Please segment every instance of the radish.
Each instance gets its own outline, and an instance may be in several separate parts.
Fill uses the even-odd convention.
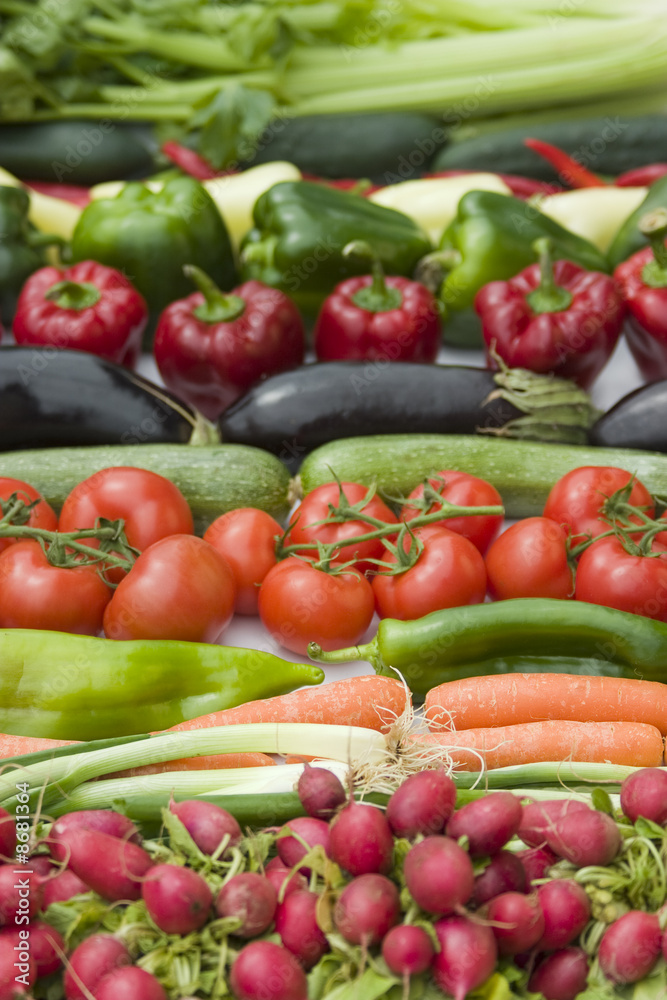
[[[555,821],[574,812],[589,811],[589,806],[584,802],[573,799],[555,799],[529,803],[524,807],[521,822],[517,832],[520,839],[530,847],[540,847],[546,845],[546,833],[548,829],[552,829]]]
[[[532,974],[528,984],[528,991],[542,994],[545,1000],[573,1000],[586,989],[589,967],[588,957],[582,948],[570,947],[549,954],[542,959]]]
[[[392,927],[384,937],[382,943],[382,956],[390,970],[395,974],[407,977],[420,974],[429,968],[433,959],[435,951],[432,941],[426,931],[421,927],[403,924]]]
[[[234,917],[241,920],[240,927],[232,931],[235,936],[246,938],[256,937],[265,932],[272,923],[277,904],[277,894],[273,885],[266,877],[254,872],[245,872],[232,876],[222,887],[214,904],[219,917]]]
[[[95,830],[79,828],[69,830],[61,842],[69,849],[69,866],[84,883],[105,899],[111,901],[140,899],[141,893],[141,880],[153,864],[151,857],[138,845]]]
[[[235,846],[242,840],[242,831],[236,819],[228,812],[215,804],[201,800],[186,800],[177,802],[172,801],[169,806],[170,811],[183,823],[194,842],[204,854],[213,855],[225,837],[230,837],[225,851],[219,856],[224,858],[230,848]]]
[[[118,967],[131,964],[131,957],[124,943],[113,935],[100,933],[92,935],[77,946],[71,955],[63,979],[66,1000],[88,1000],[84,987],[88,992],[92,992],[100,979]]]
[[[545,835],[548,845],[558,856],[576,864],[579,868],[589,866],[606,866],[615,858],[622,844],[622,837],[615,821],[611,816],[596,810],[588,810],[584,812],[571,812],[555,821],[553,828],[547,830]]]
[[[369,947],[378,944],[391,927],[396,924],[400,916],[400,903],[398,887],[384,875],[373,873],[368,873],[357,877],[347,884],[338,898],[334,907],[333,920],[337,929],[347,941]]]
[[[37,969],[35,961],[31,954],[28,946],[25,951],[16,951],[18,934],[25,935],[18,939],[20,943],[26,944],[28,931],[24,929],[21,931],[4,932],[0,933],[0,1000],[13,1000],[27,995],[37,978]]]
[[[29,926],[29,934],[30,952],[36,963],[38,977],[49,975],[61,967],[63,963],[62,956],[66,950],[66,945],[60,933],[53,927],[47,923],[39,921],[33,921]]]
[[[466,804],[454,814],[448,822],[446,830],[447,836],[457,840],[464,835],[468,840],[468,851],[471,857],[478,857],[495,854],[515,835],[520,825],[522,814],[522,806],[519,798],[509,792],[495,792]]]
[[[504,955],[512,955],[529,950],[542,938],[545,928],[545,922],[537,894],[526,895],[516,892],[507,892],[492,898],[486,909],[486,918],[493,924],[492,931],[497,943],[499,954]]]
[[[277,908],[275,918],[275,929],[280,936],[284,947],[294,954],[306,970],[312,968],[329,949],[328,940],[317,923],[316,914],[319,897],[317,893],[306,891],[297,891],[290,894]]]
[[[320,819],[330,819],[339,807],[345,803],[347,796],[345,789],[339,778],[325,767],[313,767],[307,762],[297,784],[297,793],[300,801],[308,816]]]
[[[289,868],[295,867],[311,848],[320,845],[324,848],[324,852],[328,854],[329,838],[329,824],[323,820],[307,816],[289,820],[279,831],[276,842],[278,854],[283,863]],[[311,873],[309,868],[302,868],[303,873],[307,876]],[[289,831],[293,831],[300,839],[294,836],[285,835]],[[301,840],[307,844],[308,848],[304,847]]]
[[[393,835],[384,813],[376,807],[351,801],[336,816],[331,822],[328,854],[331,859],[353,876],[371,873],[386,873],[391,869],[393,857]]]
[[[557,862],[558,858],[550,848],[545,847],[536,847],[517,852],[516,856],[521,862],[527,877],[529,886],[536,880],[544,879],[547,875],[550,868]]]
[[[90,891],[87,885],[70,869],[65,868],[55,875],[45,878],[42,883],[43,889],[43,900],[42,908],[45,912],[52,903],[70,899],[74,896]]]
[[[432,966],[432,974],[437,985],[456,1000],[464,1000],[468,993],[484,982],[494,971],[497,959],[497,946],[492,932],[489,927],[473,922],[462,916],[449,916],[437,921],[434,926],[440,949],[435,955]]]
[[[667,824],[667,770],[660,768],[643,768],[626,778],[621,786],[620,795],[620,803],[623,813],[633,823],[641,816],[662,826]]]
[[[412,839],[419,833],[425,835],[442,833],[448,820],[454,811],[456,796],[456,785],[444,770],[424,770],[408,777],[390,797],[386,810],[386,817],[395,836]]]
[[[38,873],[30,873],[30,869],[23,871],[15,864],[0,865],[0,926],[7,925],[24,924],[33,919],[42,907],[43,888],[41,878]]]
[[[308,985],[305,972],[295,957],[286,949],[269,941],[257,941],[246,945],[239,953],[231,968],[230,983],[233,996],[238,1000],[307,1000]]]
[[[536,888],[545,921],[545,929],[542,937],[536,946],[538,951],[552,951],[566,947],[579,935],[589,921],[591,912],[589,899],[583,888],[573,880],[565,879],[555,879]]]
[[[4,809],[0,807],[0,861],[9,861],[14,858],[17,844],[16,829],[16,825],[14,817]]]
[[[279,901],[281,902],[293,893],[308,888],[308,882],[304,875],[299,872],[293,872],[283,864],[279,857],[275,858],[265,866],[265,876],[275,888]]]
[[[167,934],[176,934],[185,935],[201,928],[207,921],[213,901],[212,893],[204,878],[192,869],[171,864],[158,864],[151,868],[141,886],[141,893],[150,916],[156,925]]]
[[[622,916],[605,931],[598,949],[598,959],[601,970],[607,978],[619,985],[635,983],[647,976],[653,968],[661,954],[662,942],[662,933],[658,916],[641,911],[630,911]]]
[[[442,915],[451,913],[470,899],[474,886],[474,875],[472,863],[468,854],[453,840],[444,836],[428,837],[411,847],[405,858],[404,875],[407,887],[417,905],[430,913]]]
[[[167,994],[159,982],[152,974],[141,968],[129,965],[116,969],[103,977],[98,983],[93,992],[95,1000],[167,1000]]]
[[[83,829],[101,832],[116,838],[130,841],[136,844],[140,843],[141,839],[138,829],[127,817],[112,810],[83,810],[70,813],[53,822],[48,839],[51,856],[58,862],[66,862],[68,857],[67,848],[67,839],[71,831]]]
[[[509,851],[502,850],[493,856],[483,872],[475,878],[475,882],[472,901],[478,906],[503,893],[512,891],[522,893],[526,891],[527,883],[526,871],[520,858],[515,854]]]

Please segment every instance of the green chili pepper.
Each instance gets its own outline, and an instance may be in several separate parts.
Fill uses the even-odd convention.
[[[123,641],[36,630],[9,629],[0,631],[0,732],[67,740],[98,739],[166,729],[188,719],[262,698],[283,694],[301,686],[321,683],[325,676],[319,667],[285,661],[265,651],[168,640],[133,640]]]
[[[510,600],[444,609],[413,621],[381,620],[375,640],[365,645],[325,653],[314,643],[308,648],[311,658],[327,663],[364,659],[369,661],[378,674],[396,677],[396,670],[403,676],[415,696],[422,697],[435,685],[458,678],[488,674],[540,672],[579,673],[667,681],[667,624],[637,615],[583,602],[534,598]]]
[[[624,222],[614,237],[607,253],[610,264],[614,268],[633,254],[648,245],[648,237],[642,233],[639,227],[640,221],[645,215],[659,208],[667,208],[667,175],[651,185],[645,199],[631,215]]]

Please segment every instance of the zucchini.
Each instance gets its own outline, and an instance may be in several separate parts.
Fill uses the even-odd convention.
[[[621,467],[636,474],[652,494],[667,495],[667,456],[645,451],[488,439],[471,436],[447,435],[409,435],[405,434],[353,438],[324,445],[307,456],[300,468],[300,489],[304,495],[336,476],[341,480],[375,484],[379,492],[389,497],[405,496],[427,476],[445,469],[460,470],[490,481],[501,494],[508,518],[520,518],[541,514],[550,489],[559,478],[574,468],[589,465]]]
[[[59,509],[73,487],[101,469],[114,466],[128,466],[149,469],[169,479],[181,490],[190,505],[195,521],[195,530],[201,532],[218,516],[230,510],[245,506],[259,507],[278,520],[285,520],[292,503],[292,483],[288,469],[278,458],[257,448],[241,445],[190,446],[175,444],[138,445],[35,449],[11,452],[0,457],[0,475],[19,479],[34,486],[51,505]]]

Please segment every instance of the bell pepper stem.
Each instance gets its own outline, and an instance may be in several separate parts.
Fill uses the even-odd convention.
[[[643,282],[651,287],[659,288],[667,287],[667,247],[664,242],[667,235],[667,208],[661,207],[645,215],[640,219],[639,226],[640,231],[649,241],[654,256],[644,267],[641,274]]]
[[[525,297],[533,312],[537,314],[566,311],[572,303],[573,297],[565,288],[556,284],[554,276],[551,241],[546,237],[536,240],[533,244],[533,248],[539,257],[540,279],[539,286]]]
[[[101,293],[97,286],[89,282],[78,282],[63,280],[51,286],[45,293],[45,298],[54,302],[59,308],[79,312],[96,305],[101,299]]]
[[[381,261],[371,246],[364,241],[356,240],[347,244],[342,251],[344,257],[352,256],[370,260],[372,279],[371,285],[362,288],[352,295],[352,301],[360,308],[373,313],[390,311],[400,308],[403,303],[403,296],[399,289],[388,287]]]
[[[193,309],[193,316],[211,325],[221,323],[231,322],[240,317],[245,310],[245,301],[239,296],[223,293],[202,269],[194,265],[184,265],[183,270],[184,274],[192,280],[204,297],[204,303]]]

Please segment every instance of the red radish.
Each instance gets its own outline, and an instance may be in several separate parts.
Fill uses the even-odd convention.
[[[37,967],[28,947],[23,951],[15,951],[16,943],[15,934],[5,931],[0,934],[0,1000],[15,1000],[15,998],[25,997],[30,992],[30,988],[37,978]],[[25,944],[27,940],[27,930],[23,929],[20,933],[24,935],[19,942]]]
[[[275,929],[281,938],[283,946],[296,956],[306,970],[312,968],[329,949],[329,944],[316,919],[316,910],[319,899],[318,894],[310,891],[297,891],[290,894],[277,908],[275,918]]]
[[[573,812],[589,811],[589,807],[586,803],[573,799],[556,799],[530,803],[523,808],[522,818],[517,832],[520,839],[530,847],[540,847],[546,844],[546,833],[548,829],[552,829],[556,821]]]
[[[25,924],[28,917],[31,921],[41,909],[43,892],[41,877],[36,873],[29,874],[14,863],[0,866],[0,926],[6,925]]]
[[[171,864],[158,864],[151,868],[141,886],[141,894],[145,902],[149,914],[157,926],[166,933],[185,935],[201,928],[206,922],[213,903],[212,893],[204,878],[192,869]]]
[[[45,912],[52,903],[67,900],[76,895],[89,892],[88,886],[70,869],[65,868],[53,877],[46,877],[42,883],[43,889],[43,900],[42,908]]]
[[[570,947],[551,953],[543,958],[534,971],[528,983],[528,990],[542,995],[547,1000],[573,1000],[586,989],[589,967],[588,957],[582,948]]]
[[[546,832],[546,838],[548,845],[559,857],[564,858],[580,867],[608,865],[617,855],[622,843],[622,837],[614,818],[596,810],[587,811],[570,813],[555,822],[553,829]]]
[[[456,796],[456,787],[453,781],[444,770],[424,770],[408,777],[391,796],[387,805],[386,817],[395,836],[412,839],[420,833],[425,836],[443,833],[446,824],[454,811]]]
[[[360,803],[350,802],[331,821],[328,856],[342,868],[354,876],[370,873],[386,873],[391,869],[394,843],[391,829],[383,812],[376,807]]]
[[[404,874],[407,888],[415,901],[423,910],[445,916],[470,899],[474,886],[474,875],[472,863],[468,854],[453,840],[444,836],[428,837],[414,845],[405,857]]]
[[[660,768],[642,768],[624,780],[620,792],[620,803],[623,813],[633,823],[641,816],[654,822],[661,826],[667,824],[667,770]]]
[[[307,1000],[308,985],[305,973],[298,961],[287,949],[268,941],[255,941],[245,946],[239,953],[231,968],[230,985],[235,1000]]]
[[[232,932],[235,936],[246,938],[258,936],[265,932],[272,923],[277,905],[277,894],[273,885],[266,877],[254,872],[245,872],[233,876],[222,886],[215,903],[216,911],[219,917],[235,917],[241,919],[241,926]]]
[[[0,807],[0,861],[9,861],[14,858],[17,844],[16,831],[16,826],[14,817],[4,809]]]
[[[417,975],[429,968],[434,957],[435,951],[432,941],[426,931],[421,927],[404,924],[392,927],[384,937],[382,943],[382,956],[390,970],[397,975],[406,976]]]
[[[99,980],[118,967],[129,965],[132,959],[124,943],[113,935],[107,934],[94,934],[77,946],[71,955],[63,978],[66,1000],[89,1000],[84,988],[89,992],[93,991]]]
[[[400,903],[398,887],[384,875],[373,873],[359,875],[346,885],[338,898],[334,907],[333,921],[337,929],[347,941],[369,947],[378,944],[391,927],[396,924],[400,916]]]
[[[432,974],[437,985],[456,1000],[464,1000],[468,993],[484,982],[494,971],[497,959],[497,946],[491,929],[481,924],[475,923],[462,916],[449,916],[437,921],[434,926],[440,949],[435,955],[432,966]]]
[[[307,816],[289,820],[281,829],[276,840],[276,847],[280,858],[289,869],[296,866],[312,847],[320,845],[324,848],[324,852],[328,854],[329,838],[329,824],[323,820]],[[298,836],[281,835],[288,831],[291,831]],[[310,874],[310,869],[305,868],[301,869],[306,875]],[[302,841],[309,847],[304,847]]]
[[[573,880],[565,879],[555,879],[537,887],[538,898],[545,918],[545,931],[537,946],[537,951],[551,951],[563,948],[577,938],[588,922],[591,912],[589,899],[583,888]]]
[[[347,796],[344,786],[334,773],[323,767],[314,767],[307,763],[297,783],[297,792],[301,803],[308,816],[320,819],[330,819],[338,808],[345,803]]]
[[[466,804],[453,815],[447,825],[446,832],[448,836],[456,840],[465,835],[468,839],[468,850],[471,857],[477,857],[496,854],[516,833],[520,825],[522,813],[522,806],[519,798],[509,792],[495,792]]]
[[[242,831],[236,819],[228,812],[215,804],[201,800],[185,800],[178,802],[172,801],[169,806],[170,811],[183,823],[195,843],[204,854],[213,855],[220,845],[224,837],[229,837],[228,847],[236,846],[242,838]],[[225,857],[227,849],[220,856]]]
[[[529,950],[542,938],[545,928],[545,920],[536,894],[527,895],[516,892],[506,892],[492,899],[486,909],[486,917],[492,925],[492,930],[498,946],[498,950],[501,955],[512,955]]]
[[[525,892],[527,887],[527,875],[521,860],[517,855],[509,851],[502,850],[492,857],[489,863],[481,874],[476,877],[472,901],[478,906],[499,895],[506,892]]]
[[[545,846],[543,847],[536,847],[517,852],[516,856],[521,862],[526,873],[529,885],[532,885],[533,881],[542,879],[546,877],[550,868],[555,864],[558,859],[551,849]]]
[[[66,842],[71,831],[81,829],[98,831],[113,837],[130,841],[137,844],[141,841],[139,831],[132,821],[125,816],[112,810],[83,810],[70,813],[56,820],[51,827],[48,842],[51,855],[57,862],[66,862],[68,857]]]
[[[38,977],[46,976],[60,968],[63,963],[62,957],[66,950],[66,945],[60,933],[53,927],[45,922],[33,921],[29,926],[29,934],[30,952],[36,963]]]
[[[116,969],[105,976],[99,981],[93,992],[95,1000],[167,1000],[167,994],[159,982],[152,974],[141,968],[131,965]]]
[[[275,888],[280,903],[293,893],[308,888],[308,882],[304,875],[299,872],[292,873],[290,869],[285,866],[279,858],[275,858],[265,866],[265,876]]]
[[[69,850],[69,866],[83,882],[105,899],[111,901],[140,899],[141,893],[141,881],[153,864],[151,857],[138,845],[94,830],[72,829],[63,840]]]
[[[619,985],[635,983],[647,976],[653,968],[661,954],[662,942],[662,933],[658,916],[642,911],[630,911],[622,916],[606,930],[601,940],[598,951],[598,957],[600,968],[606,977]]]

